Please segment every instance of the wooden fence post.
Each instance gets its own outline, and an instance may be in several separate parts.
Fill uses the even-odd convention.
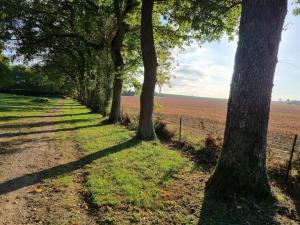
[[[285,179],[286,185],[288,182],[288,180],[292,164],[292,161],[295,148],[298,136],[299,135],[295,135],[295,136],[292,149],[290,157],[288,164],[288,166]]]
[[[179,143],[181,143],[181,139],[182,135],[181,137],[182,132],[181,134],[182,130],[182,116],[180,116],[180,119],[179,123],[180,121],[179,126],[179,141],[178,139]]]

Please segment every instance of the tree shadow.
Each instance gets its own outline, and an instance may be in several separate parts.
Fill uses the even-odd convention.
[[[57,103],[53,106],[72,106],[77,107],[78,106],[82,106],[82,104],[76,103],[67,103],[59,104]]]
[[[6,138],[22,136],[38,134],[51,133],[65,131],[71,131],[88,128],[101,126],[103,124],[99,123],[97,124],[83,126],[79,126],[70,128],[63,128],[47,130],[33,131],[16,132],[12,133],[6,133],[0,134],[0,138]]]
[[[13,129],[28,128],[39,127],[53,125],[67,124],[71,124],[81,122],[86,122],[94,120],[95,119],[72,119],[72,120],[54,121],[46,121],[35,123],[16,124],[14,124],[0,125],[0,129]]]
[[[300,221],[300,184],[298,179],[300,178],[296,177],[290,177],[288,181],[288,183],[287,184],[285,180],[286,170],[286,166],[285,164],[281,164],[279,165],[273,166],[273,167],[269,169],[269,175],[272,182],[272,183],[292,199],[295,205],[296,212],[294,213],[297,215],[289,215],[292,217],[298,217],[299,223]]]
[[[217,199],[212,197],[206,189],[199,218],[198,225],[281,225],[275,220],[275,216],[277,211],[276,200],[259,201],[252,199],[247,199],[243,198],[226,201],[222,199]]]
[[[75,161],[60,165],[47,169],[29,174],[6,181],[0,184],[0,195],[8,193],[19,189],[25,187],[39,183],[45,179],[58,176],[72,171],[77,170],[91,163],[96,160],[101,158],[121,151],[127,148],[133,147],[134,146],[141,142],[135,138],[126,141],[117,145],[107,148],[85,156]]]
[[[19,106],[15,104],[10,106],[8,105],[4,105],[6,106],[0,105],[0,112],[10,112],[12,111],[17,112],[30,111],[34,110],[37,111],[41,111],[49,109],[50,110],[68,109],[74,109],[74,107],[62,107],[64,106],[59,107],[50,105],[33,105],[25,106],[21,105]],[[81,107],[77,106],[76,105],[76,109],[86,109],[86,107],[82,106]]]
[[[0,144],[0,155],[8,155],[16,153],[22,151],[26,150],[32,146],[35,142],[45,141],[50,142],[55,140],[57,139],[45,137],[47,138],[39,138],[33,139],[29,138],[25,139],[15,139],[8,141],[1,141]],[[27,147],[24,147],[23,145],[28,143],[32,144]],[[21,149],[20,146],[23,146]]]
[[[113,124],[109,121],[108,117],[107,119],[103,119],[99,124],[103,126],[105,125],[109,125]]]
[[[206,184],[205,190],[199,217],[198,225],[281,225],[275,219],[275,215],[279,212],[280,208],[275,199],[267,200],[258,199],[251,197],[237,197],[232,199],[228,199],[216,198],[211,195]],[[204,171],[208,173],[212,174],[216,165],[215,161],[206,160],[208,157],[201,157],[196,159],[196,166],[192,169]]]
[[[89,112],[84,112],[86,113],[69,114],[63,114],[47,115],[41,115],[25,116],[6,116],[0,117],[0,121],[5,121],[21,119],[32,118],[50,118],[63,117],[74,116],[87,115],[92,113]]]

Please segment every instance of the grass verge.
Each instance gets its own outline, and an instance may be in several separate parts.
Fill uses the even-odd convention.
[[[105,120],[98,115],[89,113],[86,109],[79,109],[75,107],[72,109],[65,109],[64,113],[74,116],[64,117],[65,120],[74,120],[82,121],[71,125],[79,128],[76,132],[75,139],[79,146],[84,157],[88,156],[93,156],[92,163],[85,166],[86,176],[86,186],[85,193],[94,206],[96,206],[100,224],[122,224],[143,223],[154,220],[163,224],[170,217],[169,213],[164,212],[165,203],[170,207],[170,203],[174,207],[176,204],[176,199],[172,200],[165,198],[165,202],[161,199],[167,193],[166,189],[176,180],[179,173],[184,170],[186,171],[192,169],[192,163],[178,152],[167,148],[167,147],[157,142],[147,142],[139,141],[134,138],[134,132],[130,131],[123,127],[107,124]],[[73,104],[71,100],[67,100],[65,105]],[[176,215],[176,218],[183,217]]]
[[[39,214],[45,216],[44,222],[49,225],[90,224],[88,215],[82,213],[82,207],[94,216],[98,224],[198,224],[199,216],[201,225],[237,224],[299,224],[299,208],[286,193],[273,185],[273,190],[278,202],[261,204],[253,201],[238,200],[227,205],[215,200],[208,199],[205,192],[205,183],[210,175],[210,170],[205,170],[202,165],[196,165],[190,159],[179,152],[170,149],[158,142],[144,142],[136,140],[133,131],[129,131],[123,127],[107,124],[104,118],[96,114],[92,114],[89,110],[72,100],[64,100],[64,104],[60,104],[55,100],[50,100],[49,104],[36,106],[31,102],[32,98],[7,95],[1,98],[7,102],[0,102],[0,120],[4,123],[16,123],[15,119],[21,117],[48,116],[43,113],[56,108],[61,109],[55,117],[55,123],[56,149],[59,157],[58,164],[71,164],[65,172],[60,172],[58,176],[54,175],[44,181],[43,191],[35,204],[38,210],[44,211]],[[86,205],[82,198],[82,191],[92,205]],[[74,147],[66,144],[72,142],[75,146],[75,153]],[[22,103],[24,109],[18,110]]]

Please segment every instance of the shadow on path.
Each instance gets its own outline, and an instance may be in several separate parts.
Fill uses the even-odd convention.
[[[130,140],[114,146],[96,152],[83,157],[78,160],[64,164],[60,165],[47,169],[22,176],[5,182],[0,184],[0,195],[8,193],[19,189],[25,187],[36,184],[40,182],[45,179],[58,176],[67,173],[81,168],[91,163],[96,160],[114,153],[116,153],[128,148],[132,147],[138,144],[140,141],[136,139],[130,139]]]
[[[74,116],[87,115],[92,113],[89,112],[84,112],[86,113],[70,114],[63,114],[47,115],[42,115],[26,116],[8,116],[0,117],[0,121],[16,120],[18,119],[35,118],[46,118],[44,117],[49,118],[47,117],[51,118],[62,117]]]
[[[20,106],[12,105],[14,106],[4,105],[0,105],[0,111],[3,112],[9,112],[11,111],[16,112],[31,111],[35,110],[36,111],[48,110],[57,109],[62,109],[62,107],[60,106],[53,106],[49,105],[43,106],[33,105],[26,107],[28,106]],[[77,106],[76,109],[85,109],[87,108],[83,106],[81,107]],[[74,107],[63,107],[63,109],[74,109]]]
[[[53,125],[66,124],[71,124],[79,122],[86,122],[91,121],[96,119],[70,119],[72,120],[54,121],[48,121],[33,123],[18,124],[14,124],[0,125],[0,129],[14,129],[25,128],[29,128],[45,126]]]
[[[0,134],[0,138],[6,137],[4,138],[14,137],[30,135],[39,134],[50,133],[54,132],[67,131],[72,131],[80,129],[95,127],[101,126],[101,124],[95,124],[93,125],[80,126],[69,128],[63,128],[47,130],[32,131],[24,132],[10,133],[6,133]]]

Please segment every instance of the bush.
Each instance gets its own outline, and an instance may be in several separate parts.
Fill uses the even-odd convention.
[[[299,187],[300,185],[300,155],[298,155],[293,163],[293,168],[295,169],[291,171],[291,175],[293,183],[297,186]]]
[[[32,102],[42,104],[46,104],[50,102],[51,101],[47,98],[36,98],[32,100]]]
[[[221,138],[215,138],[210,135],[208,135],[205,139],[205,146],[203,150],[204,150],[204,155],[206,156],[206,160],[209,162],[216,163],[218,158],[220,155],[222,145],[222,141]]]
[[[200,149],[196,149],[194,153],[193,153],[195,156],[197,161],[201,163],[214,164],[216,164],[220,154],[222,145],[222,139],[218,137],[219,138],[215,138],[209,134],[208,134],[204,141],[204,147]]]
[[[127,114],[122,115],[121,122],[121,124],[125,126],[127,129],[132,130],[137,130],[138,126],[139,119],[138,116],[130,116],[126,113]]]
[[[167,128],[167,126],[166,122],[163,122],[160,117],[157,117],[154,123],[154,128],[157,135],[160,139],[167,142],[171,142],[174,136],[175,136],[174,133],[170,132]]]
[[[174,137],[174,134],[167,129],[167,124],[161,120],[158,116],[154,122],[154,128],[157,135],[160,140],[167,142],[171,142],[173,137]],[[129,116],[128,114],[124,114],[121,119],[121,124],[125,126],[127,129],[132,130],[136,130],[138,129],[139,117],[137,116]]]

